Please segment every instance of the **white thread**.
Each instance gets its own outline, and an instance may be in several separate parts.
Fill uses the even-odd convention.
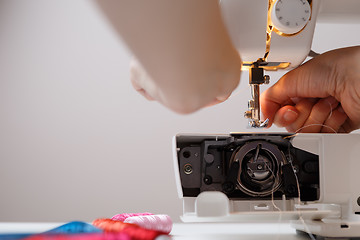
[[[333,111],[331,103],[328,101],[326,102],[329,104],[330,108],[330,113],[327,119],[330,119],[332,115]]]
[[[302,127],[300,128],[296,131],[294,132],[297,133],[303,129],[311,126],[320,126],[328,128],[335,133],[337,133],[337,131],[331,127],[323,124],[317,123],[313,123],[315,124],[310,124]],[[333,113],[333,109],[331,104],[328,100],[327,102],[329,105],[330,109],[330,113],[327,119],[330,119]]]
[[[302,216],[300,208],[295,208],[298,213],[299,219],[301,221],[303,225],[305,230],[309,236],[312,240],[316,240],[314,236],[310,231],[310,230],[304,220]],[[300,207],[301,203],[301,197],[299,181],[295,171],[295,169],[291,159],[290,158],[289,162],[294,173],[296,181],[297,189],[298,193],[298,197],[297,199],[299,207]],[[290,155],[290,143],[289,141],[289,145],[288,149]],[[296,132],[295,134],[291,136],[294,136],[298,134]],[[289,135],[288,137],[290,137]]]
[[[308,234],[309,236],[312,240],[316,240],[312,233],[311,234],[310,230],[304,220],[301,213],[301,210],[298,208],[296,208],[297,213],[298,211],[300,221],[301,221],[303,225],[305,230]],[[299,181],[294,169],[294,167],[292,163],[292,161],[289,161],[294,172],[295,177],[297,186],[298,194],[298,204],[300,208],[301,203],[300,192],[300,190]]]
[[[268,168],[272,175],[274,179],[273,190],[272,188],[271,195],[271,199],[273,207],[279,211],[280,213],[281,211],[281,209],[275,204],[274,199],[274,193],[275,187],[276,181],[275,183],[276,178],[275,175],[271,169],[265,161],[265,163],[266,167]]]
[[[280,225],[282,218],[282,210],[275,204],[274,200],[275,184],[276,184],[275,180],[276,178],[273,172],[270,168],[266,162],[265,163],[266,166],[272,174],[273,178],[274,176],[274,181],[273,188],[271,192],[271,200],[273,207],[279,211],[278,228],[278,232],[277,239],[279,240],[280,238]]]
[[[337,131],[331,127],[323,124],[319,124],[313,123],[315,124],[310,124],[302,127],[295,131],[295,134],[302,130],[302,129],[313,126],[319,126],[326,127],[333,131],[335,133],[337,133]],[[288,138],[287,136],[286,138]]]

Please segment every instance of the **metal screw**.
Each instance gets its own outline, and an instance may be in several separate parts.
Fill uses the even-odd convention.
[[[212,177],[208,175],[207,174],[204,178],[204,182],[207,186],[208,185],[212,184]]]
[[[286,188],[286,191],[290,194],[295,194],[296,192],[296,188],[292,183],[290,186],[289,184]]]
[[[224,192],[226,193],[230,193],[234,191],[235,189],[235,187],[233,183],[229,182],[225,182],[222,186]]]
[[[270,82],[270,76],[269,75],[265,75],[264,78],[264,84],[269,84]]]
[[[251,111],[247,111],[244,113],[244,117],[247,118],[251,118],[252,116],[252,112]]]

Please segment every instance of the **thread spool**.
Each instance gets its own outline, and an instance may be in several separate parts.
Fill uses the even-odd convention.
[[[144,213],[126,213],[114,215],[114,216],[110,219],[119,221],[124,222],[125,220],[126,219],[130,217],[138,216],[142,216],[153,215],[152,213],[146,212]]]
[[[127,234],[123,233],[92,233],[72,234],[56,234],[52,233],[50,234],[36,234],[24,239],[25,240],[86,240],[133,240]]]
[[[99,233],[102,231],[101,230],[88,223],[79,221],[73,221],[64,224],[58,227],[52,229],[48,231],[43,233],[44,234],[50,233],[53,234],[71,234],[90,233]]]
[[[104,232],[109,233],[118,233],[120,232],[126,234],[130,237],[131,240],[152,240],[161,235],[165,234],[165,233],[158,231],[146,229],[139,226],[135,224],[129,223],[125,223],[120,221],[109,219],[97,219],[93,221],[93,225],[103,230]]]
[[[156,231],[160,231],[168,234],[171,232],[172,228],[172,222],[171,218],[167,215],[144,215],[142,216],[137,216],[129,217],[124,220],[124,223],[130,223],[135,224],[146,229],[154,230]]]

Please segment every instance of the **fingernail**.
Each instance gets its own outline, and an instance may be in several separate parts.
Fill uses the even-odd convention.
[[[298,113],[290,109],[289,109],[284,113],[283,118],[286,122],[292,122],[298,117]]]

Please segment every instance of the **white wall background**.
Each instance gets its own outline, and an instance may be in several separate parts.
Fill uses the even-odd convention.
[[[60,221],[81,220],[90,221],[99,217],[110,217],[116,213],[149,211],[168,214],[177,222],[183,206],[177,196],[172,164],[171,137],[179,132],[224,133],[239,131],[248,131],[243,114],[250,96],[247,84],[247,74],[243,74],[242,83],[232,98],[225,103],[185,116],[175,114],[154,102],[148,102],[133,90],[129,81],[128,65],[130,54],[92,2],[85,0],[64,0],[60,1],[36,0],[29,1],[11,0],[0,0],[0,221]],[[314,38],[313,49],[318,52],[340,47],[360,44],[360,24],[318,24]],[[279,73],[272,75],[273,81],[281,77]],[[283,131],[273,127],[270,131]]]

